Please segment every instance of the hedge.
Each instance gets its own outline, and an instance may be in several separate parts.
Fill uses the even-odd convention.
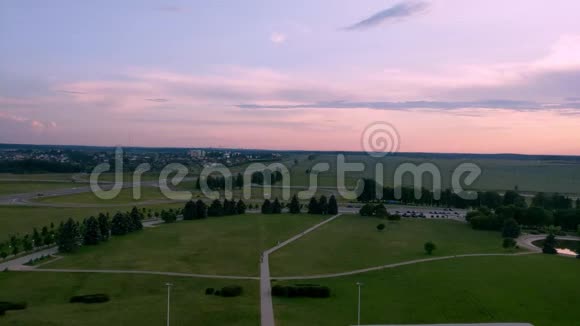
[[[295,285],[287,286],[280,285],[276,285],[272,287],[272,295],[278,297],[286,297],[290,298],[297,297],[322,298],[326,298],[330,296],[330,289],[325,286],[310,284],[301,285],[300,283]]]
[[[0,301],[0,315],[5,315],[5,312],[9,310],[23,310],[27,308],[27,303],[25,302],[10,302]]]
[[[91,294],[89,295],[84,295],[74,296],[70,298],[69,302],[72,303],[84,303],[88,304],[99,303],[108,302],[110,299],[108,295],[106,294]]]

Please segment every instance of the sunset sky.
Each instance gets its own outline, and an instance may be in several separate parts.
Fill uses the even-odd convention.
[[[434,152],[580,154],[580,0],[471,0],[393,1],[389,0],[195,1],[170,2],[152,1],[55,1],[0,0],[0,143],[197,147],[224,147],[321,150],[361,150],[361,135],[367,124],[385,120],[398,130],[401,152]]]

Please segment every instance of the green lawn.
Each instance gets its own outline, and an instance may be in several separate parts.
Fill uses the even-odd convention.
[[[0,206],[0,242],[6,239],[12,234],[21,233],[19,234],[31,233],[34,227],[41,228],[44,226],[49,226],[51,222],[57,225],[61,222],[69,218],[82,219],[102,212],[104,213],[109,212],[113,214],[118,211],[127,211],[133,207],[128,205],[120,207],[86,208],[58,208],[42,207],[20,206]],[[163,208],[170,208],[183,207],[183,204],[167,204],[161,205],[142,206],[156,210],[160,210]]]
[[[64,182],[71,182],[75,173],[48,173],[26,174],[0,173],[0,180],[28,180],[32,181],[47,180],[61,180]]]
[[[159,188],[147,186],[148,187],[141,187],[141,195],[139,199],[134,199],[134,189],[128,188],[122,189],[118,196],[112,199],[102,199],[92,192],[88,192],[64,196],[46,197],[38,199],[38,201],[49,203],[71,203],[94,204],[122,204],[126,203],[128,204],[150,200],[169,200],[164,195]]]
[[[259,276],[259,258],[262,251],[273,246],[279,241],[285,240],[320,221],[322,217],[318,216],[281,214],[277,215],[247,214],[238,216],[222,217],[191,221],[185,221],[146,229],[141,232],[121,237],[115,237],[109,242],[93,247],[84,247],[77,253],[67,256],[63,259],[44,266],[47,268],[115,269],[163,271],[209,274]]]
[[[527,322],[537,326],[567,326],[578,325],[578,308],[580,304],[580,280],[579,276],[580,260],[536,254],[532,255],[507,257],[474,257],[425,263],[340,278],[298,281],[292,283],[311,283],[329,286],[333,294],[327,299],[288,299],[274,298],[274,308],[278,326],[294,326],[351,325],[356,324],[357,294],[356,282],[363,282],[362,295],[361,324],[478,323],[501,322]]]
[[[37,192],[43,193],[43,191],[57,189],[77,187],[80,185],[70,182],[53,182],[31,181],[0,181],[0,196],[7,195],[24,193]]]
[[[0,301],[24,301],[28,303],[28,309],[19,311],[8,311],[5,316],[0,316],[0,325],[28,325],[32,326],[53,325],[87,326],[106,325],[165,325],[167,291],[164,283],[169,282],[173,283],[171,299],[171,325],[192,325],[215,326],[228,325],[253,326],[259,324],[259,290],[257,281],[221,280],[182,278],[148,275],[130,275],[14,272],[0,273]],[[206,287],[220,288],[232,284],[242,285],[245,291],[241,297],[227,298],[203,295]],[[67,302],[72,295],[94,294],[92,293],[105,293],[110,295],[112,301],[102,304],[71,304]]]
[[[354,215],[343,215],[336,220],[323,226],[299,240],[273,253],[270,258],[271,272],[273,276],[310,275],[315,274],[341,272],[403,261],[426,258],[423,246],[425,242],[432,241],[438,246],[433,255],[438,256],[473,253],[505,252],[501,246],[502,240],[498,232],[478,231],[473,230],[466,224],[453,221],[417,219],[404,219],[399,222],[388,222],[384,220]],[[380,223],[386,223],[386,230],[379,232],[375,227]]]

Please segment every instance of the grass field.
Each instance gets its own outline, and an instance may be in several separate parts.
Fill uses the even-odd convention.
[[[274,298],[274,307],[278,326],[294,326],[351,325],[356,324],[357,294],[356,282],[363,282],[362,292],[361,324],[473,323],[486,322],[529,322],[536,326],[572,326],[578,324],[578,307],[580,303],[580,279],[578,275],[580,260],[537,254],[511,257],[473,257],[411,265],[398,268],[333,279],[298,281],[291,283],[312,283],[330,286],[333,295],[328,299],[288,299]]]
[[[142,201],[153,200],[167,200],[159,188],[146,186],[148,187],[141,187],[141,195],[139,199],[134,199],[133,189],[129,188],[122,189],[118,196],[112,199],[102,199],[92,192],[88,192],[64,196],[46,197],[37,200],[41,202],[52,203],[71,203],[94,204],[122,204],[126,203],[130,204]]]
[[[259,324],[259,293],[257,281],[250,281],[199,279],[141,275],[79,274],[55,273],[9,272],[0,274],[0,301],[24,301],[28,303],[28,309],[20,311],[8,311],[5,316],[0,316],[0,324],[31,326],[66,325],[74,326],[81,325],[91,326],[102,325],[165,325],[167,292],[165,282],[173,283],[171,299],[171,325],[190,325],[217,326],[226,325],[253,326]],[[232,284],[242,285],[245,291],[241,297],[227,298],[203,295],[206,287],[220,288]],[[102,304],[71,304],[67,302],[71,296],[104,292],[110,295],[112,301]]]
[[[114,269],[144,270],[227,275],[258,276],[260,252],[269,248],[320,221],[322,217],[318,216],[281,214],[277,215],[248,214],[238,216],[222,217],[191,221],[186,221],[146,229],[142,232],[114,238],[109,242],[93,247],[84,247],[77,253],[67,256],[63,259],[46,265],[47,268]]]
[[[409,219],[388,223],[384,220],[354,215],[344,215],[274,253],[270,257],[271,272],[273,276],[286,276],[342,272],[427,257],[423,248],[424,242],[433,241],[437,246],[433,256],[442,256],[459,254],[478,253],[505,252],[501,246],[502,240],[498,232],[476,231],[471,229],[469,225],[460,222],[441,220]],[[375,227],[380,223],[386,223],[386,230],[378,232]]]
[[[76,174],[74,173],[49,173],[27,174],[20,174],[4,173],[0,173],[0,181],[22,180],[37,181],[47,180],[68,182],[72,182],[73,178]]]
[[[96,215],[101,212],[105,213],[109,212],[113,214],[118,211],[125,211],[130,210],[133,206],[93,208],[59,208],[41,207],[19,206],[0,206],[0,241],[6,240],[11,234],[19,234],[31,233],[34,227],[41,228],[44,226],[49,226],[51,222],[57,225],[61,222],[69,218],[81,219],[92,215]],[[164,205],[159,205],[143,206],[155,210],[159,210],[163,208],[171,208],[182,207],[184,204],[166,204]]]
[[[442,186],[449,189],[453,170],[461,163],[468,162],[477,164],[482,170],[481,176],[470,188],[480,190],[492,190],[499,191],[512,190],[517,186],[520,191],[527,192],[556,192],[569,194],[580,195],[580,164],[568,162],[541,160],[493,159],[485,158],[470,159],[454,158],[444,158],[440,156],[426,157],[421,159],[416,157],[405,157],[404,154],[390,155],[383,158],[374,158],[367,155],[356,155],[348,154],[345,159],[347,163],[364,163],[366,172],[351,172],[347,174],[347,185],[353,185],[357,178],[366,177],[374,177],[374,166],[378,163],[382,163],[384,167],[384,184],[392,187],[394,183],[393,173],[400,164],[408,162],[416,164],[427,163],[433,163],[439,168],[442,178]],[[308,183],[305,171],[318,163],[326,163],[330,164],[330,170],[319,174],[319,184],[325,186],[336,186],[336,155],[324,154],[317,154],[311,161],[302,156],[298,157],[298,164],[291,165],[292,185],[307,185]],[[403,184],[412,186],[412,180],[409,175],[403,178]],[[432,181],[430,177],[424,180],[425,187],[431,187]]]
[[[68,181],[70,182],[53,182],[31,181],[0,181],[0,196],[14,194],[34,192],[42,192],[46,190],[77,187],[79,185]]]

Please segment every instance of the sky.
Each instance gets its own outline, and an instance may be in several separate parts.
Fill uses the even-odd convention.
[[[60,1],[0,0],[0,143],[243,148],[362,151],[366,129],[377,123],[387,123],[396,133],[398,150],[407,152],[561,154],[580,155],[580,1],[574,0],[430,0],[369,0],[347,1],[328,0],[256,1]]]

